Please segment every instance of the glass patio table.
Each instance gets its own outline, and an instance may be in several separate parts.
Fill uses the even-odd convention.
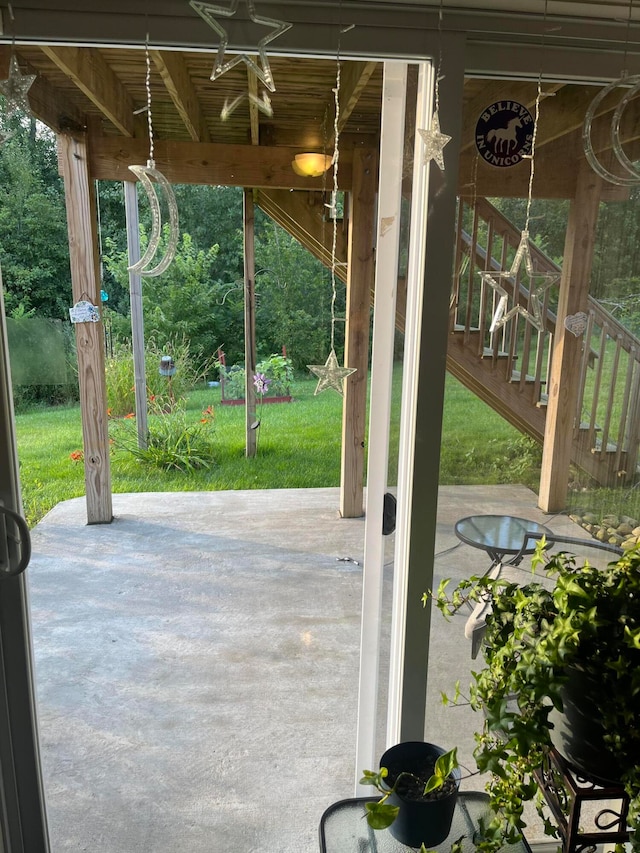
[[[378,797],[364,797],[344,800],[334,803],[322,815],[319,831],[320,853],[410,853],[413,849],[397,841],[388,830],[372,830],[366,820],[366,803],[376,801]],[[476,792],[460,792],[458,797],[450,834],[444,842],[433,849],[442,853],[449,853],[452,842],[463,836],[462,845],[462,853],[475,853],[474,835],[477,830],[480,816],[489,816],[488,794]],[[529,846],[524,839],[521,843],[504,848],[509,853],[532,853]]]
[[[542,536],[553,536],[552,531],[544,525],[522,518],[506,515],[481,514],[465,517],[456,522],[454,529],[457,537],[465,544],[485,551],[492,561],[485,574],[489,573],[495,567],[502,564],[518,565],[524,556],[534,552],[537,542]]]

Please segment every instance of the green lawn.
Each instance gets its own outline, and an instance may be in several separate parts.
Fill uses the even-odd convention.
[[[220,388],[202,388],[192,393],[187,406],[188,416],[198,423],[203,410],[211,404],[215,410],[214,435],[218,450],[213,467],[192,472],[164,471],[141,463],[125,450],[115,447],[111,457],[112,488],[115,492],[337,487],[340,481],[341,397],[330,390],[315,396],[316,379],[306,379],[294,382],[293,402],[263,406],[257,457],[249,460],[244,455],[244,407],[220,405]],[[447,378],[440,479],[441,483],[479,483],[524,482],[535,487],[537,453],[531,455],[531,443],[451,377]],[[73,461],[71,454],[83,448],[79,407],[36,410],[16,416],[19,459],[25,511],[30,524],[34,524],[59,501],[85,494],[83,461]],[[401,380],[399,368],[394,378],[389,483],[395,483]],[[112,434],[126,426],[135,429],[134,421],[112,423]]]

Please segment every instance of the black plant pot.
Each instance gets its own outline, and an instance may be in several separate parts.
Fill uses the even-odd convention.
[[[577,771],[597,783],[605,786],[620,784],[620,762],[604,741],[604,730],[598,709],[601,703],[607,701],[597,680],[578,669],[571,667],[568,671],[568,680],[560,690],[564,711],[560,712],[555,707],[551,711],[548,718],[553,727],[550,731],[551,742],[560,755]]]
[[[388,802],[399,807],[399,813],[389,829],[394,838],[407,846],[417,848],[424,843],[425,847],[430,848],[442,843],[449,835],[457,799],[460,776],[460,771],[456,768],[453,773],[454,780],[441,791],[434,792],[426,799],[408,798],[401,793],[395,792],[390,795]],[[410,773],[416,776],[424,776],[425,767],[434,764],[438,757],[447,751],[440,747],[426,742],[403,742],[386,750],[380,761],[380,767],[386,767],[388,771],[386,781],[392,788],[401,773]]]

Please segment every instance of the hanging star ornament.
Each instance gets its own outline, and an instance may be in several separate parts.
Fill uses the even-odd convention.
[[[22,74],[15,54],[12,53],[9,68],[9,75],[7,79],[0,81],[0,92],[4,95],[7,100],[8,110],[9,115],[14,114],[16,107],[26,113],[30,113],[30,105],[27,96],[28,92],[36,78],[36,74]]]
[[[318,377],[319,379],[314,395],[316,395],[328,388],[332,388],[337,391],[340,395],[343,395],[343,383],[345,378],[357,371],[357,368],[352,368],[340,367],[334,350],[332,349],[324,365],[307,365],[308,369]]]
[[[440,127],[438,111],[437,110],[433,113],[430,130],[417,129],[424,142],[423,159],[424,165],[433,159],[443,172],[445,169],[443,150],[446,144],[451,140],[450,136],[441,132]]]
[[[230,102],[227,98],[220,114],[221,121],[226,121],[230,116],[243,101],[247,99],[252,103],[264,114],[270,117],[274,115],[270,100],[266,92],[263,92],[262,99],[250,92],[246,92],[239,95]]]
[[[529,242],[529,234],[526,230],[522,232],[520,242],[510,270],[501,272],[487,271],[479,272],[483,283],[488,285],[498,294],[499,298],[489,330],[490,333],[503,326],[515,315],[521,315],[539,331],[544,331],[544,321],[542,311],[542,304],[544,293],[553,285],[557,283],[560,277],[560,273],[543,273],[534,271]],[[517,283],[517,276],[523,261],[529,282],[529,310],[519,304],[516,291]],[[500,282],[504,280],[512,281],[515,303],[511,310],[507,311],[509,295]]]
[[[210,80],[216,80],[223,74],[241,62],[245,63],[256,75],[265,87],[271,92],[275,92],[275,87],[268,57],[266,51],[266,46],[291,28],[291,24],[262,16],[256,14],[255,7],[253,0],[245,0],[247,6],[249,17],[253,23],[271,28],[273,31],[266,34],[258,43],[254,52],[258,54],[259,64],[247,53],[239,54],[225,60],[225,56],[228,44],[228,33],[215,16],[230,18],[236,14],[240,0],[232,0],[230,7],[226,8],[197,0],[190,0],[190,5],[220,37],[218,51]]]

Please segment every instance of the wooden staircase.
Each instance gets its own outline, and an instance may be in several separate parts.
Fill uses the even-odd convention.
[[[556,319],[553,309],[558,287],[545,291],[542,309],[544,328],[540,332],[526,318],[517,314],[492,334],[489,330],[498,303],[494,290],[483,286],[480,270],[509,270],[522,234],[494,206],[481,197],[473,202],[461,199],[458,206],[455,273],[452,288],[447,370],[520,431],[543,443],[546,413],[546,386],[550,374]],[[572,462],[602,485],[618,485],[636,478],[640,445],[640,342],[589,296],[574,427]],[[330,265],[333,227],[327,220],[322,194],[265,190],[258,191],[258,205],[324,263]],[[529,293],[517,275],[516,280],[501,279],[512,308],[515,298],[524,309],[529,305]],[[535,271],[560,273],[559,268],[532,242],[530,248]],[[336,251],[338,277],[346,279],[347,231],[340,227]],[[404,331],[405,281],[399,281],[396,326]]]
[[[553,302],[557,297],[557,286],[545,292],[542,309],[544,329],[540,332],[524,317],[517,315],[492,334],[488,331],[497,306],[497,298],[493,288],[484,288],[479,270],[509,270],[521,236],[520,231],[485,199],[477,199],[475,204],[459,200],[455,271],[451,304],[450,333],[447,366],[450,372],[517,428],[541,443],[544,438],[547,381],[550,374],[556,323]],[[577,403],[574,419],[572,462],[603,485],[618,485],[636,478],[640,442],[640,342],[589,296],[582,352]],[[515,298],[526,309],[530,295],[517,276],[517,281],[500,280],[509,295],[509,307],[513,306]],[[561,272],[558,266],[530,242],[534,270],[541,272]]]

